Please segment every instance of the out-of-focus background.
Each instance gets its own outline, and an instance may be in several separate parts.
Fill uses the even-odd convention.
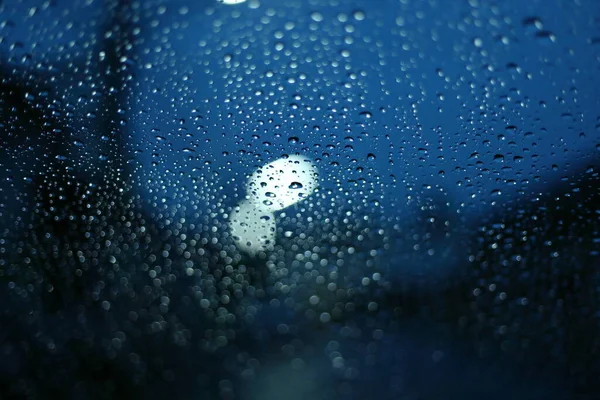
[[[415,0],[251,0],[231,4],[215,0],[16,0],[0,2],[0,398],[65,399],[168,398],[179,399],[600,399],[600,192],[600,3],[594,0],[469,1]],[[275,171],[291,181],[288,190],[312,190],[287,208],[267,212],[244,201],[257,195],[246,188],[260,175],[267,165],[285,165],[289,159],[309,162],[310,178],[293,170]],[[250,247],[258,238],[238,235],[261,232],[276,240],[268,246]]]

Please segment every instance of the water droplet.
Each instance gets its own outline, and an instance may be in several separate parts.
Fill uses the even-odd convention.
[[[525,29],[530,32],[534,32],[543,29],[543,25],[541,21],[538,17],[528,17],[522,20],[522,24]]]
[[[352,14],[355,20],[360,21],[364,20],[366,16],[365,12],[361,10],[355,10]]]
[[[537,33],[536,33],[535,37],[540,43],[545,44],[551,44],[555,42],[556,41],[556,37],[552,32],[548,31],[542,31]]]
[[[363,111],[358,115],[362,118],[360,119],[371,119],[372,117],[372,113],[368,111]]]

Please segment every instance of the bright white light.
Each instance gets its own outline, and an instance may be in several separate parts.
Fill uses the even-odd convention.
[[[305,199],[316,190],[319,182],[318,171],[312,160],[304,156],[293,155],[276,160],[258,169],[251,175],[246,187],[246,198],[232,212],[229,219],[229,226],[230,232],[238,249],[251,255],[255,255],[258,251],[268,251],[273,250],[276,238],[276,225],[274,212],[281,210]]]
[[[247,194],[247,198],[258,207],[272,212],[279,211],[296,203],[303,200],[313,193],[318,185],[318,170],[315,164],[308,158],[304,156],[292,155],[272,162],[260,168],[252,174],[246,187]]]
[[[226,4],[229,5],[240,4],[245,2],[247,0],[216,0],[220,3]]]
[[[276,229],[275,216],[267,210],[257,208],[256,205],[248,201],[242,201],[232,212],[229,219],[229,228],[237,247],[241,250],[252,255],[260,251],[264,251],[271,250],[274,246],[276,234]]]

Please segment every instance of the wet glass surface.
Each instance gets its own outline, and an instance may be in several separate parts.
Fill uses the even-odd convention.
[[[597,399],[600,395],[600,218],[598,178],[600,163],[600,5],[596,0],[559,1],[279,0],[218,1],[0,0],[0,398],[67,399],[163,398],[184,399]]]

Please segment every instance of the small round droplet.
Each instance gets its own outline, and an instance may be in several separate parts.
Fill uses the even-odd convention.
[[[364,20],[366,16],[364,11],[360,10],[356,10],[353,12],[353,16],[355,20],[360,21]]]
[[[368,111],[363,111],[359,113],[360,118],[365,120],[373,118],[372,117],[372,113]]]

